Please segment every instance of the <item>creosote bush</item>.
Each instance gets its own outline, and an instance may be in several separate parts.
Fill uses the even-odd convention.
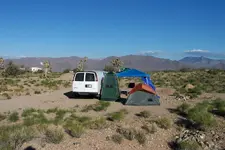
[[[8,118],[9,121],[14,122],[18,121],[19,120],[19,116],[18,112],[14,112],[10,114]]]
[[[163,129],[170,129],[172,126],[172,122],[169,118],[163,117],[164,118],[160,118],[155,121],[155,122],[157,125],[159,127]]]

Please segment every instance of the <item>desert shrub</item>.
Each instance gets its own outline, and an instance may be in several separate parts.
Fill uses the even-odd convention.
[[[119,134],[115,134],[111,136],[111,140],[116,143],[119,144],[121,144],[123,140],[123,137]]]
[[[161,118],[160,118],[155,121],[155,123],[156,123],[158,127],[165,129],[168,129],[172,127],[172,123],[170,119],[165,117]]]
[[[104,110],[105,112],[110,105],[110,102],[98,101],[100,102],[97,102],[93,109],[95,111],[103,111]]]
[[[106,127],[107,125],[106,119],[104,117],[100,117],[90,122],[91,123],[87,126],[91,129],[102,129]]]
[[[6,68],[2,74],[4,77],[11,77],[9,76],[14,77],[15,77],[21,74],[21,72],[18,66],[13,63],[14,62],[9,62]]]
[[[70,69],[66,69],[62,72],[65,73],[69,73],[70,71]]]
[[[56,113],[56,116],[54,120],[54,124],[57,124],[55,125],[62,123],[63,123],[65,114],[71,111],[68,110],[58,109]]]
[[[219,115],[222,116],[224,116],[225,118],[225,100],[219,99],[217,99],[213,101],[212,104],[213,108],[213,112],[214,112]]]
[[[47,124],[51,123],[45,116],[43,112],[42,111],[40,112],[32,113],[32,115],[26,116],[23,120],[24,125],[29,126],[41,124]]]
[[[108,115],[108,120],[113,121],[119,121],[124,119],[126,114],[128,113],[127,110],[123,109],[119,110],[121,111],[110,113]]]
[[[24,109],[21,115],[23,117],[27,117],[31,115],[33,115],[33,113],[38,112],[38,113],[43,112],[41,110],[32,108],[27,108],[25,109]]]
[[[65,88],[72,86],[71,85],[71,83],[67,81],[65,81],[63,85]]]
[[[69,120],[71,121],[67,121],[66,125],[64,127],[66,131],[69,135],[73,137],[80,138],[82,135],[83,134],[85,133],[85,129],[83,125],[80,123],[73,121]]]
[[[198,104],[194,107],[188,111],[188,116],[187,114],[188,119],[194,122],[199,128],[204,129],[210,127],[215,124],[215,119],[212,114],[208,112],[208,111],[210,107],[211,106],[206,103],[200,103]]]
[[[4,93],[1,95],[7,99],[11,99],[11,97],[8,93]]]
[[[87,112],[91,110],[98,111],[96,112],[101,111],[103,111],[104,110],[105,112],[110,105],[110,102],[100,101],[95,104],[83,106],[85,107],[80,111],[85,112]]]
[[[138,114],[137,115],[137,116],[145,118],[149,118],[151,115],[152,114],[148,111],[142,111]]]
[[[64,133],[62,129],[58,128],[48,128],[45,133],[46,139],[47,142],[50,143],[59,144],[64,138]]]
[[[20,149],[23,144],[24,143],[29,141],[33,139],[34,137],[34,132],[32,128],[27,127],[20,125],[14,125],[10,126],[1,126],[0,129],[0,149],[3,150],[11,150]]]
[[[115,68],[111,65],[105,65],[104,70],[105,71],[110,72],[114,72],[115,70]]]
[[[5,115],[0,113],[0,121],[7,119],[6,118],[6,116]]]
[[[154,124],[148,125],[146,124],[142,126],[142,129],[146,131],[148,133],[155,134],[153,133],[157,132],[157,127],[156,123],[152,123]]]
[[[120,134],[125,138],[126,138],[126,139],[131,141],[131,140],[135,139],[136,131],[135,129],[131,128],[119,128],[115,131]]]
[[[18,112],[14,112],[10,114],[8,118],[9,121],[14,122],[18,121],[19,120],[19,116]]]
[[[177,144],[177,149],[182,150],[199,150],[201,148],[199,144],[195,141],[191,141],[189,140],[187,141],[182,141],[178,143]]]
[[[41,91],[36,91],[38,90],[34,91],[34,94],[41,94]]]
[[[146,138],[145,133],[141,131],[136,131],[135,138],[139,143],[140,144],[145,144],[147,139]]]
[[[184,103],[182,104],[177,107],[177,111],[182,115],[187,115],[190,108],[190,105],[186,103]]]

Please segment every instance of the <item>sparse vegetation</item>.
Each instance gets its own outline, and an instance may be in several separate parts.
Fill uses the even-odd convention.
[[[169,118],[165,117],[163,117],[158,119],[154,122],[156,123],[158,127],[165,129],[170,129],[172,126],[172,122]]]
[[[123,140],[123,137],[119,134],[114,134],[114,136],[113,134],[111,138],[112,140],[112,141],[118,144],[121,144]]]
[[[145,144],[146,140],[146,136],[145,136],[144,132],[137,130],[133,128],[119,128],[115,131],[118,131],[116,132],[122,135],[122,136],[128,140],[132,140],[136,139],[140,144]]]
[[[10,114],[8,118],[9,121],[14,122],[18,121],[19,120],[19,116],[18,112],[14,112]]]
[[[29,141],[33,138],[34,138],[35,133],[34,132],[32,129],[32,128],[20,125],[14,125],[10,126],[1,126],[0,129],[0,149],[7,150],[11,150],[20,149],[20,148],[23,144],[24,143]]]
[[[153,72],[151,73],[151,77],[154,82],[155,86],[166,87],[171,87],[175,89],[178,93],[183,94],[190,97],[191,98],[195,98],[203,92],[212,93],[212,92],[225,93],[224,87],[225,85],[225,76],[224,71],[220,70],[208,70],[210,71],[202,70],[189,70],[185,71],[180,71],[182,72],[176,71],[169,71]],[[194,86],[195,87],[187,90],[186,91],[185,87],[189,84],[190,84]]]
[[[108,114],[108,120],[113,121],[119,121],[123,120],[126,114],[128,113],[127,110],[123,109],[119,110],[121,111],[115,112]]]
[[[142,111],[138,114],[137,115],[137,116],[145,118],[149,118],[151,115],[152,114],[148,111]]]
[[[68,121],[64,127],[65,128],[67,133],[71,136],[74,137],[79,138],[83,135],[81,134],[84,134],[85,130],[84,126],[82,124],[75,121],[70,121],[72,120]]]
[[[57,128],[51,127],[53,128],[48,128],[45,133],[46,139],[47,142],[50,143],[59,144],[64,138],[64,133],[62,129],[61,128]]]
[[[155,134],[153,133],[157,132],[157,125],[158,124],[154,123],[150,125],[144,124],[142,127],[142,129],[146,131],[148,133]]]
[[[184,141],[177,143],[177,149],[182,150],[200,150],[201,147],[200,146],[196,141],[192,141],[188,140],[190,141]]]
[[[101,111],[106,111],[109,106],[110,106],[110,102],[100,101],[95,104],[83,106],[85,107],[80,111],[85,112],[87,112],[91,110],[98,111],[96,112]]]
[[[6,118],[6,116],[5,115],[0,113],[0,121],[7,119]]]
[[[177,111],[182,115],[187,115],[190,108],[190,105],[186,103],[185,103],[181,104],[181,105],[177,107]]]

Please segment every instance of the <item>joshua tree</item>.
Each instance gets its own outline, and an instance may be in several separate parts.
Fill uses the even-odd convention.
[[[123,65],[123,62],[118,58],[114,59],[111,61],[112,66],[113,66],[115,71],[120,71],[120,69]]]
[[[0,69],[4,69],[4,59],[2,58],[0,58]]]
[[[48,73],[51,69],[50,62],[49,61],[46,61],[43,63],[45,76],[46,78]]]
[[[87,61],[88,57],[84,57],[84,59],[81,59],[79,62],[77,69],[79,71],[83,71],[85,67],[85,65]]]

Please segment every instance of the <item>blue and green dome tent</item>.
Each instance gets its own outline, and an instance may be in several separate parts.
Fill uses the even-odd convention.
[[[144,83],[150,86],[151,88],[152,86],[152,89],[156,90],[155,86],[150,78],[150,75],[140,71],[136,69],[133,69],[125,68],[124,71],[120,72],[116,74],[118,77],[140,77]]]

